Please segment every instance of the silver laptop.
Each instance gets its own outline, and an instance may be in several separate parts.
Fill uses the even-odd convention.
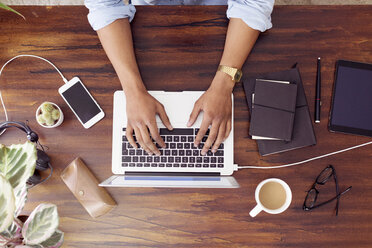
[[[209,150],[206,156],[202,156],[200,153],[207,136],[204,137],[199,147],[194,147],[193,143],[202,121],[202,112],[192,127],[186,127],[186,124],[192,111],[195,101],[205,92],[200,91],[180,92],[148,91],[151,95],[164,105],[167,114],[174,129],[170,131],[165,127],[157,115],[156,119],[160,134],[166,144],[166,148],[160,148],[161,156],[149,155],[141,148],[134,149],[127,140],[125,131],[127,122],[125,94],[121,91],[116,91],[114,95],[113,128],[112,165],[112,171],[115,175],[102,182],[99,186],[108,187],[170,187],[193,188],[236,188],[240,186],[231,175],[238,168],[233,162],[233,127],[229,136],[214,154]]]

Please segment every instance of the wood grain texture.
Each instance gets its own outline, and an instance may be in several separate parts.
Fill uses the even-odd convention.
[[[12,120],[28,120],[32,128],[39,133],[42,143],[48,146],[55,172],[51,180],[31,190],[25,213],[29,213],[40,202],[56,203],[61,217],[60,227],[65,233],[64,247],[314,247],[372,247],[372,209],[372,174],[371,163],[372,147],[366,147],[297,167],[272,170],[242,170],[233,174],[242,187],[238,189],[156,189],[122,188],[109,190],[119,205],[109,214],[97,219],[91,219],[60,179],[59,174],[75,157],[80,156],[99,179],[103,180],[111,175],[112,110],[113,92],[121,88],[118,79],[100,44],[95,32],[90,27],[86,18],[87,10],[83,7],[17,7],[27,17],[26,21],[10,13],[0,11],[0,64],[15,55],[25,53],[40,55],[54,62],[68,78],[79,76],[105,111],[106,118],[90,129],[85,131],[56,91],[63,82],[53,68],[41,61],[26,58],[12,62],[5,71],[0,82],[1,89]],[[241,165],[256,165],[265,166],[293,162],[369,141],[369,138],[327,132],[327,125],[334,75],[334,65],[337,58],[372,63],[372,6],[276,6],[272,16],[274,28],[262,34],[243,68],[245,78],[268,72],[288,69],[293,63],[298,62],[311,112],[315,91],[316,57],[322,56],[323,102],[321,124],[315,126],[318,145],[267,157],[259,157],[255,142],[248,138],[248,110],[241,84],[234,89],[235,123],[235,162]],[[142,76],[149,90],[205,90],[211,82],[222,52],[227,24],[224,6],[153,6],[137,8],[136,18],[132,23],[136,53]],[[341,198],[339,216],[334,216],[334,203],[310,212],[303,212],[302,205],[306,192],[319,172],[330,163],[336,167],[341,190],[351,185],[353,189]],[[293,193],[293,202],[286,212],[275,216],[262,213],[252,220],[248,213],[255,205],[254,194],[255,186],[262,180],[270,177],[279,177],[289,184]],[[37,125],[34,116],[37,106],[44,101],[51,101],[60,105],[65,115],[65,122],[57,129],[47,130]],[[1,143],[23,142],[26,138],[15,130],[9,131],[0,138]],[[321,188],[321,200],[334,196],[334,185],[330,183]]]

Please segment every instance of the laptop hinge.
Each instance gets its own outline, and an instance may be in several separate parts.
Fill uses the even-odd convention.
[[[141,172],[131,171],[127,171],[126,170],[125,175],[132,175],[151,176],[205,176],[209,176],[213,177],[220,176],[222,175],[218,172]]]

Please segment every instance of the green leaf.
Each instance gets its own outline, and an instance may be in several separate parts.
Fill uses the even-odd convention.
[[[7,247],[4,245],[10,242],[11,243],[22,243],[22,234],[21,236],[22,227],[23,223],[19,220],[16,218],[15,218],[12,224],[4,231],[0,233],[0,247]]]
[[[16,209],[14,214],[14,218],[15,217],[19,216],[24,207],[27,200],[27,195],[28,189],[25,183],[24,187],[19,190],[15,196],[15,201]]]
[[[4,176],[0,175],[0,190],[1,188],[0,195],[0,232],[2,232],[6,230],[13,222],[15,207],[15,199],[12,186],[9,182]]]
[[[20,219],[15,218],[11,225],[5,230],[4,231],[0,233],[0,237],[9,240],[14,238],[14,236],[20,236],[22,228],[23,223],[19,220]]]
[[[8,147],[0,144],[0,173],[9,181],[13,188],[15,196],[19,194],[19,190],[21,192],[29,177],[33,175],[36,165],[37,153],[35,144],[28,141],[23,144],[12,145]]]
[[[58,230],[50,237],[50,238],[40,244],[45,248],[57,248],[61,246],[63,242],[64,237],[64,233],[62,231]]]
[[[40,204],[31,214],[25,223],[23,227],[22,234],[23,235],[25,244],[30,245],[34,245],[39,244],[45,241],[51,237],[55,232],[59,224],[59,220],[58,216],[57,207],[53,204]]]
[[[10,11],[14,13],[15,13],[20,16],[25,20],[26,18],[20,13],[13,9],[2,3],[0,3],[0,8]]]

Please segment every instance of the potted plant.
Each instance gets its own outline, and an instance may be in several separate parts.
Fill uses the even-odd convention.
[[[59,224],[59,219],[56,205],[51,204],[41,204],[37,206],[24,223],[20,220],[19,216],[27,200],[27,187],[26,183],[28,178],[34,173],[37,157],[37,153],[35,144],[28,141],[23,144],[12,145],[8,147],[0,144],[0,238],[0,247],[31,247],[36,248],[59,247],[63,244],[64,233],[57,229]]]
[[[52,128],[57,127],[62,124],[64,117],[63,113],[59,106],[57,104],[50,102],[44,102],[37,108],[36,113],[36,119],[39,125],[46,128]]]

